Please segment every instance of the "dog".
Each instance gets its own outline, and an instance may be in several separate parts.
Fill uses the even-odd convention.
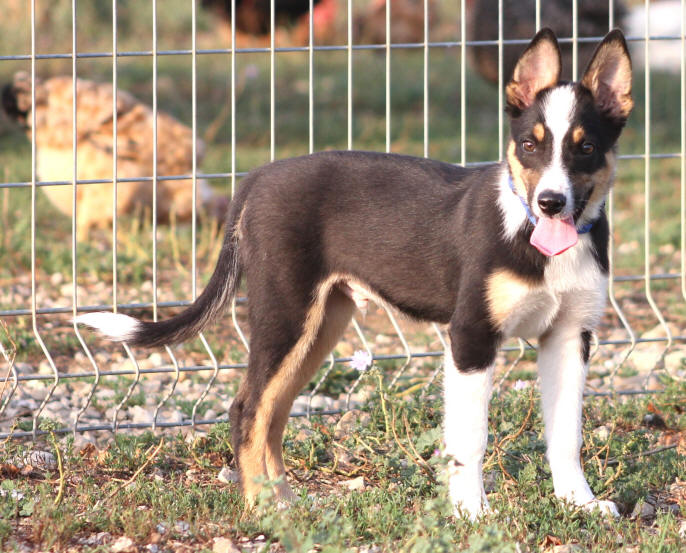
[[[520,56],[505,92],[511,133],[503,162],[472,168],[402,155],[348,151],[324,152],[268,164],[247,175],[230,206],[223,246],[214,273],[200,297],[177,316],[158,322],[143,322],[122,314],[88,313],[76,319],[117,340],[147,347],[183,342],[199,332],[229,305],[243,274],[247,281],[249,323],[252,333],[247,373],[230,409],[233,445],[247,503],[253,504],[261,488],[259,476],[277,482],[274,491],[280,500],[293,497],[285,478],[281,439],[293,400],[337,342],[357,307],[370,299],[416,319],[447,324],[451,347],[445,353],[445,447],[450,497],[456,513],[476,519],[488,508],[482,477],[494,361],[500,344],[508,337],[536,338],[548,459],[556,496],[577,505],[618,516],[615,503],[596,499],[585,478],[580,463],[582,399],[592,333],[603,311],[608,274],[608,224],[603,203],[614,181],[617,139],[632,109],[631,62],[622,32],[611,31],[597,48],[580,82],[560,82],[560,50],[554,32],[543,28]]]

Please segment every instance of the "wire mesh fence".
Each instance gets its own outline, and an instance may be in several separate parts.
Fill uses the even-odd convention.
[[[278,1],[264,15],[268,31],[258,44],[237,29],[237,0],[229,2],[226,27],[216,28],[215,17],[196,2],[151,3],[139,14],[132,2],[114,1],[96,17],[74,1],[57,3],[70,27],[69,39],[45,46],[45,31],[55,27],[35,0],[11,4],[28,31],[29,50],[0,54],[0,75],[16,84],[23,79],[26,105],[12,104],[28,134],[30,151],[6,148],[7,156],[25,157],[25,168],[6,170],[3,190],[3,281],[1,354],[5,366],[0,383],[0,438],[37,438],[42,418],[58,420],[58,432],[92,436],[101,431],[198,427],[224,421],[250,348],[242,295],[224,322],[192,344],[150,353],[103,342],[69,321],[79,313],[103,310],[130,312],[157,320],[193,301],[216,256],[220,238],[216,221],[208,217],[202,194],[230,197],[247,171],[265,161],[329,147],[379,149],[430,156],[469,166],[502,159],[508,133],[503,117],[503,91],[510,51],[519,52],[537,28],[554,23],[542,2],[523,3],[526,12],[517,16],[510,1],[460,2],[457,9],[429,0],[411,2],[411,17],[387,0],[374,20],[366,2],[310,0],[297,21],[305,37],[301,44],[279,31]],[[612,228],[609,304],[594,343],[587,394],[633,394],[659,391],[667,378],[684,378],[686,271],[686,133],[685,2],[607,3],[595,30],[588,31],[584,1],[561,2],[568,11],[559,42],[570,50],[571,77],[575,79],[583,52],[616,25],[624,28],[635,59],[637,107],[620,146],[620,173],[607,206]],[[441,327],[397,319],[393,312],[381,307],[359,316],[309,388],[297,400],[291,416],[338,413],[364,402],[377,380],[349,367],[355,350],[366,351],[395,393],[433,393],[446,343]],[[499,389],[533,380],[534,346],[521,340],[506,344],[497,360]],[[184,96],[185,105],[166,101],[188,124],[167,121],[158,100]],[[317,7],[335,5],[335,24],[318,33]],[[654,28],[650,13],[669,3],[671,28]],[[185,10],[174,32],[184,40],[168,40],[170,12]],[[357,12],[374,23],[383,40],[361,30]],[[138,212],[120,199],[126,195],[150,199]],[[137,103],[120,84],[122,80],[151,101]],[[168,152],[181,147],[183,163],[167,164]],[[111,45],[91,41],[93,29],[104,36],[109,27]],[[107,167],[95,167],[91,148],[104,153]],[[124,114],[135,112],[143,127],[130,127]],[[0,136],[6,144],[20,140],[19,130]],[[99,80],[107,85],[88,96],[89,82]],[[198,164],[206,148],[211,159],[203,172]],[[515,17],[519,17],[528,34],[517,35]],[[144,157],[133,173],[124,162]],[[483,26],[479,14],[485,10],[491,25]],[[220,98],[209,89],[223,82]],[[141,143],[149,143],[149,157],[143,156]],[[145,71],[129,63],[144,60]],[[10,71],[25,69],[19,80]],[[51,117],[60,108],[67,115]]]

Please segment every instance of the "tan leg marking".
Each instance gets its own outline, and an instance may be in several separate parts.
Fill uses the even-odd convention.
[[[510,315],[532,290],[534,286],[521,277],[508,270],[499,270],[490,275],[487,280],[487,299],[491,321],[501,330]]]
[[[342,279],[339,275],[332,275],[319,285],[314,295],[314,300],[307,315],[301,337],[287,355],[274,375],[269,381],[260,398],[251,432],[249,441],[242,446],[239,454],[243,489],[248,504],[253,504],[262,487],[254,482],[255,478],[268,473],[266,461],[270,430],[276,415],[280,409],[285,409],[283,399],[299,391],[302,386],[300,382],[304,380],[303,365],[312,350],[325,317],[325,310],[332,287]],[[269,454],[272,472],[277,471],[282,474],[283,461],[275,458],[271,450]]]
[[[277,401],[268,435],[266,457],[267,473],[271,481],[283,475],[284,480],[277,490],[277,496],[281,499],[290,499],[293,495],[285,479],[285,469],[282,444],[284,431],[294,399],[321,366],[324,360],[338,342],[350,321],[355,307],[354,303],[340,291],[332,289],[326,304],[324,319],[309,352],[305,357],[295,376],[281,392],[280,396]]]

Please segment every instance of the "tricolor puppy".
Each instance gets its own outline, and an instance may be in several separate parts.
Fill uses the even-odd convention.
[[[545,433],[556,495],[575,504],[618,514],[613,502],[596,500],[580,467],[582,397],[591,335],[604,307],[608,265],[608,224],[603,206],[615,175],[615,144],[632,108],[630,59],[621,31],[612,31],[602,40],[580,83],[559,82],[560,52],[554,34],[546,28],[537,34],[520,58],[506,92],[511,131],[505,162],[477,168],[465,168],[427,159],[368,152],[328,152],[271,163],[248,174],[231,204],[223,247],[213,276],[201,296],[182,313],[161,322],[142,322],[121,314],[93,313],[76,318],[112,338],[147,347],[180,342],[195,335],[229,306],[242,276],[247,280],[249,322],[252,333],[248,371],[230,410],[233,441],[246,500],[253,502],[260,488],[255,477],[283,478],[282,436],[292,402],[340,338],[355,309],[369,300],[392,306],[412,318],[449,324],[450,350],[445,353],[445,452],[450,456],[449,487],[455,510],[474,518],[488,507],[482,480],[482,461],[487,442],[487,420],[494,360],[499,346],[509,337],[537,338]],[[292,496],[284,478],[275,493],[283,499]]]

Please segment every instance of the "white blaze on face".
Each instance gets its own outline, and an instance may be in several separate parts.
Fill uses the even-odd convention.
[[[535,191],[532,206],[534,213],[539,217],[543,216],[537,201],[540,193],[545,190],[564,194],[566,198],[566,205],[560,216],[562,218],[570,216],[574,210],[574,201],[572,185],[562,159],[563,149],[563,140],[570,129],[574,106],[576,101],[573,86],[568,84],[553,89],[546,97],[543,106],[544,117],[546,126],[552,134],[553,151],[550,163],[544,170]]]

